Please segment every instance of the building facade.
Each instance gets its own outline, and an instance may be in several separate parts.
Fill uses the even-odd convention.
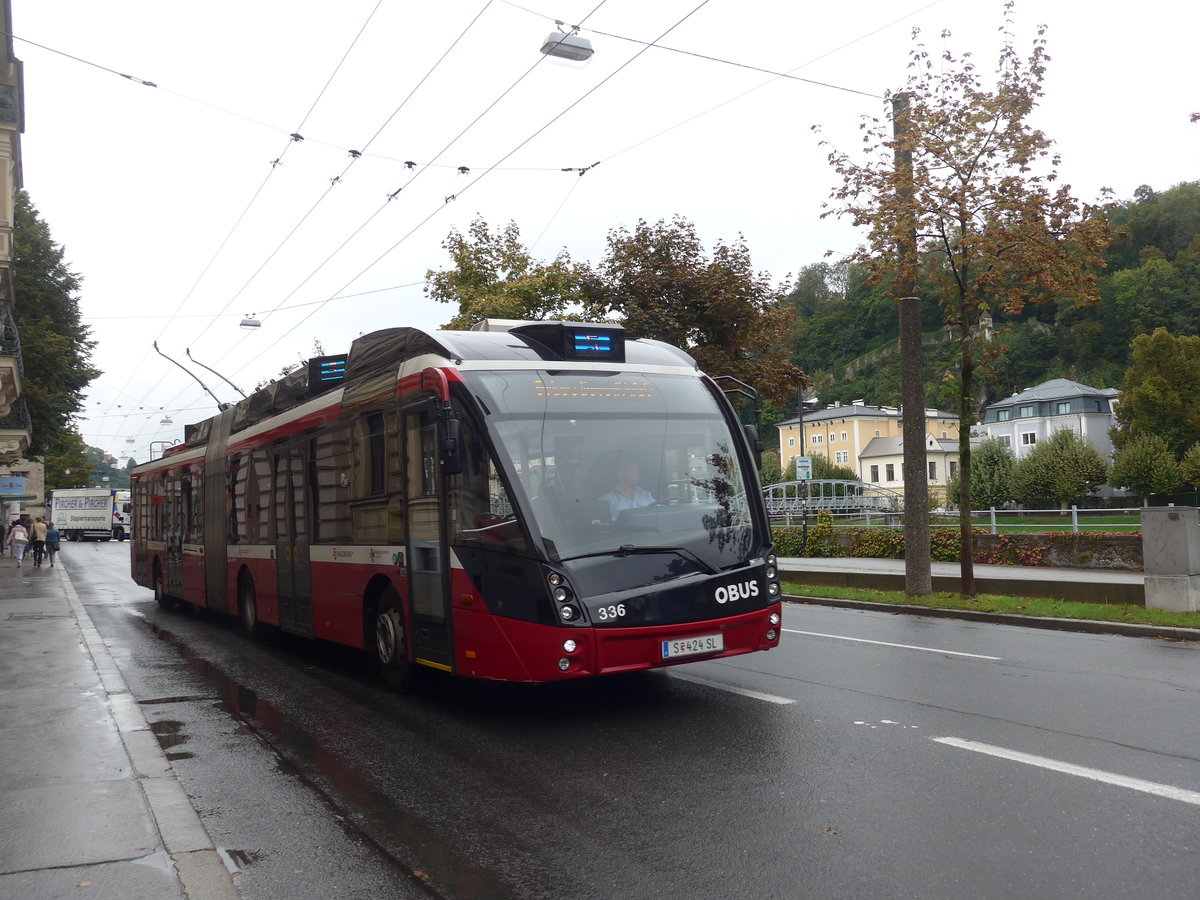
[[[23,72],[21,62],[15,58],[12,32],[11,0],[0,0],[0,15],[5,33],[0,41],[0,464],[8,464],[20,459],[29,447],[31,432],[30,418],[22,394],[23,371],[20,338],[13,313],[15,300],[13,270],[14,242],[14,209],[16,192],[22,185],[20,137],[23,131]]]
[[[1040,443],[1059,430],[1068,430],[1092,443],[1106,460],[1111,460],[1113,449],[1109,432],[1116,425],[1115,408],[1120,392],[1116,389],[1097,389],[1066,379],[1053,379],[989,405],[985,410],[980,430],[987,438],[995,438],[1011,449],[1017,459],[1025,457]]]
[[[904,493],[902,437],[877,437],[871,441],[860,456],[858,469],[860,481]],[[946,507],[950,505],[948,486],[958,472],[959,462],[959,451],[958,440],[937,438],[928,432],[925,439],[925,470],[928,481],[928,498],[931,507]],[[972,447],[978,442],[972,438]]]
[[[847,405],[834,404],[805,414],[802,420],[798,417],[778,423],[780,464],[785,467],[795,458],[802,456],[823,456],[834,465],[845,467],[861,473],[860,458],[870,443],[879,438],[901,439],[903,423],[901,410],[894,407],[876,407],[857,402]],[[927,408],[924,412],[924,431],[934,439],[957,443],[960,421],[955,414]]]

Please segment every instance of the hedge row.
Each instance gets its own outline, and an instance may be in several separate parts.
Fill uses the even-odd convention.
[[[1050,565],[1131,569],[1141,569],[1141,543],[1137,534],[1116,534],[1109,532],[1045,532],[1022,534],[995,534],[977,528],[974,532],[974,561],[983,564],[1002,564],[1028,566]],[[820,511],[815,525],[807,529],[807,542],[802,527],[774,527],[773,534],[776,554],[783,557],[853,557],[899,559],[905,557],[903,532],[897,529],[860,527],[835,527],[829,511]],[[956,528],[939,528],[930,531],[931,560],[941,562],[958,562],[961,554],[961,534]]]

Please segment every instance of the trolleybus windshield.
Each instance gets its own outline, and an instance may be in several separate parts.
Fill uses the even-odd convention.
[[[522,371],[471,372],[468,377],[481,402],[502,463],[522,498],[523,514],[533,532],[540,535],[551,557],[566,561],[580,557],[643,554],[661,550],[691,568],[713,572],[745,562],[763,544],[747,501],[743,464],[736,439],[716,399],[698,376],[664,374]]]

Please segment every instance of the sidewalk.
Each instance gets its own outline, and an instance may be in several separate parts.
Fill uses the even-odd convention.
[[[0,557],[0,757],[4,762],[0,775],[0,897],[30,900],[83,896],[98,900],[177,897],[192,900],[234,900],[240,896],[227,869],[72,586],[66,566],[35,568],[28,557],[19,570],[11,557]]]

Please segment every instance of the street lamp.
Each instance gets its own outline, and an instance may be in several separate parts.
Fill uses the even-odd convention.
[[[261,326],[261,322],[255,318],[255,314],[251,313],[243,318],[240,323],[240,327],[249,330],[257,329]]]
[[[572,26],[570,31],[562,31],[563,23],[560,19],[555,21],[561,30],[549,33],[540,49],[541,53],[550,57],[576,63],[583,63],[589,60],[594,52],[590,41],[578,35],[579,26]]]

